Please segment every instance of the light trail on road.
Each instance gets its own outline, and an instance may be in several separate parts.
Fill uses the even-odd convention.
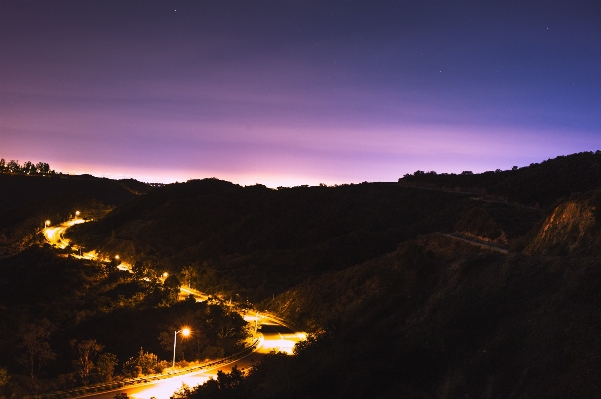
[[[87,220],[77,218],[79,219],[74,219],[64,222],[57,226],[47,227],[43,228],[43,233],[47,241],[52,245],[60,249],[64,249],[70,245],[70,240],[64,238],[64,234],[67,229],[77,224],[85,223]]]
[[[216,378],[218,371],[229,372],[235,366],[239,369],[245,371],[249,369],[263,357],[273,351],[278,351],[291,354],[295,344],[304,339],[304,333],[298,333],[287,327],[275,321],[270,316],[259,315],[262,338],[256,350],[243,358],[225,365],[221,365],[208,369],[144,384],[122,388],[108,392],[79,396],[91,399],[113,399],[117,393],[126,393],[130,398],[141,399],[170,399],[176,390],[182,389],[182,383],[191,388],[204,383],[211,378]],[[245,315],[245,319],[253,319],[257,317]]]
[[[70,244],[71,246],[75,252],[70,255],[78,259],[94,260],[109,263],[110,259],[100,257],[99,253],[95,250],[93,250],[79,254],[76,252],[82,248],[74,244],[72,246],[71,244],[71,240],[65,238],[64,235],[67,229],[75,225],[84,223],[89,221],[81,218],[75,218],[64,222],[57,226],[46,226],[42,231],[48,243],[53,246],[60,249],[66,249]],[[131,271],[131,265],[123,261],[116,267],[123,271]]]

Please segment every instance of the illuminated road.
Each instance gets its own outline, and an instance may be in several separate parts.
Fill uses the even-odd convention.
[[[51,226],[43,228],[43,233],[48,243],[57,248],[64,249],[68,247],[72,242],[64,237],[65,231],[69,228],[75,225],[84,223],[87,221],[80,218],[76,218],[62,223],[57,226]],[[97,260],[98,256],[95,250],[89,252],[81,253],[79,254],[75,253],[71,256],[82,259]],[[80,248],[76,245],[72,245],[72,249],[77,252]]]
[[[78,224],[84,223],[86,221],[83,219],[73,219],[60,224],[61,225],[56,226],[46,227],[43,229],[43,233],[47,241],[52,245],[58,248],[65,249],[70,243],[69,239],[64,238],[64,234],[67,229],[72,226]]]
[[[42,231],[48,243],[57,248],[61,249],[65,249],[71,244],[71,248],[75,251],[71,256],[81,259],[96,260],[104,262],[110,262],[110,259],[100,259],[97,252],[94,250],[87,252],[78,252],[82,248],[71,243],[70,240],[65,238],[64,235],[67,229],[75,225],[84,223],[89,220],[79,218],[75,218],[62,223],[57,226],[53,226],[45,227]],[[129,270],[130,266],[123,262],[122,265],[116,266],[122,270]]]
[[[248,369],[263,356],[272,351],[277,351],[292,354],[293,348],[296,343],[307,338],[304,333],[294,331],[277,320],[267,315],[255,312],[244,315],[244,319],[253,325],[257,324],[258,330],[262,335],[260,342],[256,350],[243,358],[226,365],[220,365],[213,368],[148,383],[135,385],[97,394],[90,394],[78,397],[97,399],[113,399],[118,392],[127,393],[130,398],[143,399],[149,399],[153,397],[157,399],[169,399],[175,391],[181,388],[183,384],[193,387],[203,383],[212,377],[216,377],[219,370],[228,372],[235,365],[240,369]],[[43,233],[49,243],[55,247],[63,249],[70,245],[70,240],[64,238],[64,233],[70,227],[87,221],[83,219],[73,219],[56,226],[43,228]],[[207,300],[207,295],[189,287],[181,287],[181,295],[185,296],[192,294],[199,300]],[[80,255],[71,255],[80,258],[99,260],[96,251],[91,251]],[[77,245],[71,245],[73,249],[77,251]]]
[[[263,356],[273,350],[291,353],[295,343],[305,338],[304,334],[295,332],[266,316],[259,314],[259,320],[260,331],[263,335],[260,345],[256,351],[239,360],[226,365],[221,365],[214,368],[149,383],[118,389],[113,391],[87,395],[82,397],[93,399],[113,399],[118,392],[126,393],[130,398],[143,399],[149,399],[153,397],[157,399],[168,399],[184,384],[191,387],[204,383],[211,377],[216,378],[218,370],[229,372],[235,364],[239,369],[248,369]],[[252,323],[256,321],[256,316],[245,316],[246,320]]]

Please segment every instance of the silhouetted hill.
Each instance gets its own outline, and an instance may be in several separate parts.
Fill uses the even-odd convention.
[[[140,195],[147,193],[154,188],[150,185],[130,178],[131,179],[123,179],[117,180],[122,186],[130,191],[135,194]]]
[[[395,252],[348,269],[329,273],[313,281],[308,281],[269,302],[270,307],[302,326],[322,331],[320,337],[294,357],[274,357],[263,362],[246,381],[245,392],[259,398],[375,397],[448,398],[480,397],[552,398],[567,397],[596,398],[601,387],[601,364],[595,354],[601,349],[601,317],[598,310],[601,305],[601,264],[596,257],[546,257],[515,255],[508,256],[484,250],[438,235],[430,235],[401,244]]]
[[[467,195],[402,187],[394,183],[369,183],[331,187],[301,187],[272,190],[260,185],[244,187],[213,179],[171,185],[153,190],[144,196],[117,208],[100,221],[72,228],[71,236],[91,247],[99,248],[111,257],[128,242],[131,249],[126,255],[131,263],[178,273],[184,266],[195,265],[199,287],[206,290],[236,293],[256,300],[275,294],[309,277],[351,266],[394,250],[399,242],[432,231],[453,232],[457,223],[472,209],[482,209],[481,221],[488,221],[495,231],[505,229],[509,239],[525,234],[542,215],[537,211],[517,208],[521,223],[512,224],[513,206],[472,200]],[[474,229],[466,223],[461,223],[462,231],[474,231],[474,235],[487,233],[486,228],[477,224]]]
[[[545,207],[553,204],[559,199],[568,197],[571,193],[588,191],[601,187],[601,151],[593,152],[584,152],[566,156],[561,156],[539,163],[534,163],[529,166],[505,171],[500,170],[474,174],[468,171],[458,175],[454,174],[438,174],[430,172],[417,171],[412,175],[406,175],[399,179],[399,183],[404,185],[431,188],[443,188],[449,190],[476,192],[498,198],[513,201],[532,206],[538,205]]]
[[[73,212],[75,208],[91,201],[99,201],[106,205],[119,205],[137,196],[122,186],[123,182],[102,178],[96,178],[92,176],[71,177],[55,176],[46,177],[42,176],[32,176],[0,174],[0,211],[2,215],[0,219],[0,228],[4,228],[15,224],[29,217],[35,212],[40,213],[44,212],[52,214]]]
[[[121,204],[138,196],[129,189],[125,189],[124,184],[134,186],[133,181],[125,183],[104,178],[96,178],[90,175],[72,176],[59,175],[45,176],[30,176],[19,174],[8,174],[0,173],[0,235],[1,239],[0,246],[4,246],[5,250],[12,245],[16,245],[27,236],[33,236],[36,229],[42,227],[44,221],[49,219],[54,223],[64,220],[77,209],[84,211],[84,209],[114,206]],[[0,255],[3,253],[0,247]]]
[[[110,273],[92,283],[83,269],[66,270],[71,264],[31,252],[0,261],[7,272],[3,287],[25,280],[10,268],[24,267],[25,256],[41,256],[42,279],[51,263],[60,271],[59,288],[70,281],[93,289],[14,293],[16,304],[7,290],[4,331],[9,333],[11,320],[36,314],[40,309],[26,302],[55,296],[52,321],[68,320],[72,325],[54,334],[57,342],[69,335],[84,338],[97,332],[111,350],[129,357],[131,349],[118,337],[112,325],[147,334],[141,342],[158,350],[156,333],[171,328],[161,320],[192,312],[193,301],[166,306],[170,288],[153,281],[162,271],[170,271],[170,277],[209,293],[217,293],[243,303],[250,299],[262,310],[271,310],[315,335],[299,347],[297,357],[273,355],[254,368],[248,378],[190,393],[187,398],[255,397],[260,398],[374,397],[447,398],[484,397],[494,398],[596,397],[601,387],[600,339],[601,273],[600,261],[601,152],[560,157],[517,170],[455,175],[420,173],[402,178],[399,183],[366,183],[354,185],[282,188],[275,190],[259,185],[245,187],[215,179],[197,180],[156,188],[139,197],[115,183],[131,196],[100,220],[69,229],[75,241],[112,257],[118,251],[133,267],[133,274]],[[69,301],[64,295],[77,299],[85,292],[85,300]],[[13,343],[19,338],[11,332]]]

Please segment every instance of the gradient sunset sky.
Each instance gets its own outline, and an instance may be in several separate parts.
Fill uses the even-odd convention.
[[[0,158],[49,163],[56,170],[117,178],[131,177],[150,182],[171,182],[212,176],[242,184],[262,183],[269,186],[372,181],[395,181],[404,174],[420,170],[443,172],[482,171],[523,166],[560,155],[601,149],[601,6],[598,1],[584,2],[481,1],[477,2],[387,1],[51,1],[0,1]]]

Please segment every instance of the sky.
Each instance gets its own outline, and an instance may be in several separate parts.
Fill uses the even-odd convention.
[[[261,183],[271,187],[394,180],[418,170],[454,173],[507,169],[577,152],[601,150],[601,6],[598,2],[508,1],[449,2],[421,1],[94,1],[0,1],[0,158],[47,163],[57,171],[165,183],[212,176],[244,185]]]

